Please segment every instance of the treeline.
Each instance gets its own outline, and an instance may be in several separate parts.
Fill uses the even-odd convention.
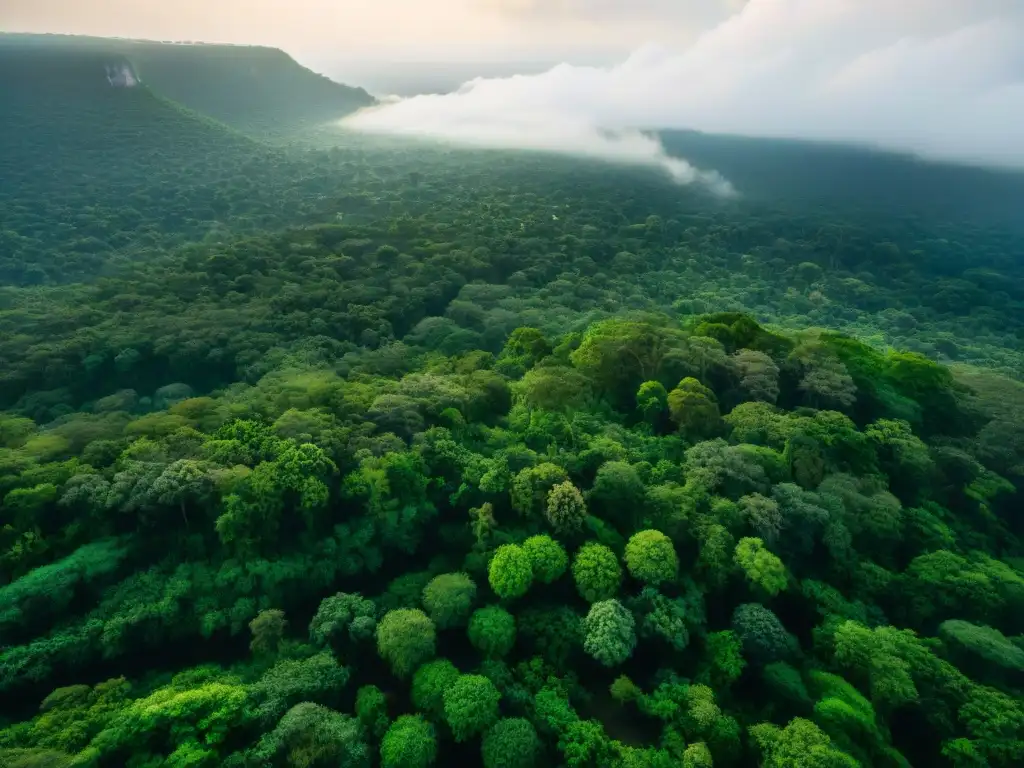
[[[964,361],[1019,375],[1024,366],[1019,339],[1024,330],[1024,287],[1002,255],[1013,247],[995,234],[987,247],[979,232],[972,251],[947,241],[926,258],[919,249],[935,239],[847,224],[833,230],[816,219],[769,214],[731,227],[739,212],[728,209],[687,212],[665,202],[666,185],[648,175],[625,176],[617,197],[601,198],[612,181],[595,171],[576,183],[568,174],[550,197],[536,196],[530,179],[509,180],[505,199],[471,198],[469,185],[481,178],[466,169],[464,185],[443,189],[453,170],[439,160],[437,176],[411,183],[397,168],[372,178],[362,164],[348,168],[370,192],[329,197],[316,205],[349,209],[340,222],[312,224],[283,233],[192,245],[122,263],[107,277],[74,286],[0,291],[0,404],[46,421],[123,388],[147,392],[178,380],[203,391],[241,379],[251,382],[297,344],[334,359],[367,347],[381,352],[419,346],[450,354],[479,348],[497,354],[505,337],[521,324],[559,333],[625,311],[752,311],[782,327],[843,328],[882,348],[889,344],[948,361]],[[708,203],[695,195],[677,204],[698,207]],[[944,276],[958,263],[959,278]]]

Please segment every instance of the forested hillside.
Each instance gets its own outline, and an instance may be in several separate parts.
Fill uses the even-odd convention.
[[[931,766],[1010,768],[1024,764],[1024,274],[1021,236],[1000,205],[1020,192],[1021,179],[853,150],[677,135],[695,158],[728,174],[742,194],[733,201],[674,184],[654,172],[537,154],[470,151],[321,131],[318,146],[270,147],[166,97],[130,55],[100,49],[0,46],[0,547],[0,765],[20,768],[299,767],[829,768]],[[857,169],[858,178],[827,195],[842,168]]]
[[[0,281],[17,284],[66,282],[96,275],[117,259],[144,260],[176,244],[280,227],[294,223],[317,204],[317,194],[336,189],[345,172],[319,170],[305,158],[293,156],[278,148],[263,145],[207,116],[187,109],[137,77],[141,69],[132,57],[88,47],[12,45],[0,38],[0,177]]]
[[[260,47],[159,45],[138,43],[127,49],[126,54],[137,62],[142,80],[169,98],[255,136],[279,138],[301,129],[336,120],[375,101],[364,90],[345,86],[305,69],[283,51]]]
[[[711,135],[692,132],[674,131],[661,134],[668,151],[691,159],[698,166],[716,168],[743,190],[746,198],[795,207],[841,206],[845,210],[871,211],[877,215],[891,215],[895,210],[919,218],[923,223],[938,218],[981,223],[1022,234],[1024,223],[1019,213],[1024,205],[1024,173],[932,163],[888,152],[835,144]]]
[[[340,84],[305,68],[281,50],[255,46],[218,45],[195,43],[174,43],[49,35],[0,35],[0,47],[68,52],[89,52],[121,55],[130,61],[141,80],[156,92],[192,110],[200,112],[248,134],[263,138],[283,139],[302,129],[337,120],[375,101],[363,88]]]

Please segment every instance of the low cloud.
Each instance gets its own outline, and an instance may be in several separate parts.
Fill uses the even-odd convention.
[[[713,171],[703,171],[667,154],[650,130],[677,128],[746,135],[864,143],[938,159],[1024,169],[1024,3],[1013,0],[750,0],[740,11],[702,34],[683,51],[648,45],[611,68],[560,65],[542,74],[470,81],[455,93],[414,97],[359,113],[345,122],[358,130],[425,136],[474,145],[562,152],[662,168],[682,184],[700,183],[723,195],[732,191],[727,182]]]

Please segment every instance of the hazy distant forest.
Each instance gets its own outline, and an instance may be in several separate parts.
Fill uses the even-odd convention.
[[[741,196],[724,201],[646,170],[545,155],[464,149],[350,134],[333,122],[373,101],[365,91],[332,83],[271,49],[0,35],[0,766],[11,768],[277,767],[700,768],[1006,767],[1024,764],[1024,176],[937,165],[865,150],[676,133],[663,138],[668,148],[731,179]]]

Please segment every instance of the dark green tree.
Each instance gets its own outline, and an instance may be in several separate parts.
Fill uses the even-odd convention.
[[[437,628],[444,629],[464,624],[468,619],[476,593],[476,585],[466,573],[448,573],[434,577],[423,590],[423,605]]]
[[[796,654],[798,648],[795,638],[789,634],[776,615],[766,607],[758,603],[748,603],[738,606],[734,611],[732,617],[732,627],[742,643],[745,658],[757,663],[765,664],[792,659]]]
[[[420,715],[402,715],[391,724],[381,741],[380,754],[382,768],[428,768],[437,760],[437,742],[433,726]]]
[[[367,685],[360,688],[357,692],[355,706],[355,711],[357,718],[372,738],[376,740],[381,738],[388,728],[390,721],[387,710],[387,700],[381,689],[374,685]]]
[[[631,613],[616,600],[605,600],[593,604],[583,622],[584,640],[583,646],[585,651],[605,666],[617,666],[625,662],[632,654],[636,644],[635,622]]]
[[[504,718],[496,722],[484,735],[482,743],[482,760],[485,768],[531,768],[536,765],[542,754],[542,745],[534,727],[529,720],[522,718]]]
[[[288,622],[283,611],[276,609],[269,609],[261,612],[248,624],[253,637],[249,647],[253,653],[259,655],[271,654],[277,651],[283,639]]]
[[[362,641],[373,637],[376,627],[377,609],[374,602],[357,594],[338,593],[321,601],[320,605],[309,627],[310,639],[319,646],[331,646],[337,649],[345,648],[349,643]]]
[[[509,612],[498,606],[488,606],[475,611],[471,617],[469,623],[468,634],[470,641],[480,652],[489,657],[501,657],[507,655],[514,645],[516,637],[516,620]]]
[[[569,481],[564,481],[553,486],[548,495],[545,510],[546,519],[556,533],[563,534],[571,534],[579,531],[582,527],[587,516],[587,508],[583,496],[577,488]]]
[[[501,694],[489,679],[480,675],[462,675],[444,692],[443,697],[445,718],[457,742],[463,742],[491,727],[497,721],[499,714],[498,707]]]
[[[435,626],[428,616],[418,609],[396,609],[385,614],[377,626],[376,634],[378,654],[390,665],[393,672],[400,677],[407,677],[421,664],[435,654]]]
[[[435,715],[440,715],[443,711],[443,693],[460,675],[459,671],[448,659],[436,659],[427,662],[417,669],[413,676],[411,692],[412,702],[418,710]]]

